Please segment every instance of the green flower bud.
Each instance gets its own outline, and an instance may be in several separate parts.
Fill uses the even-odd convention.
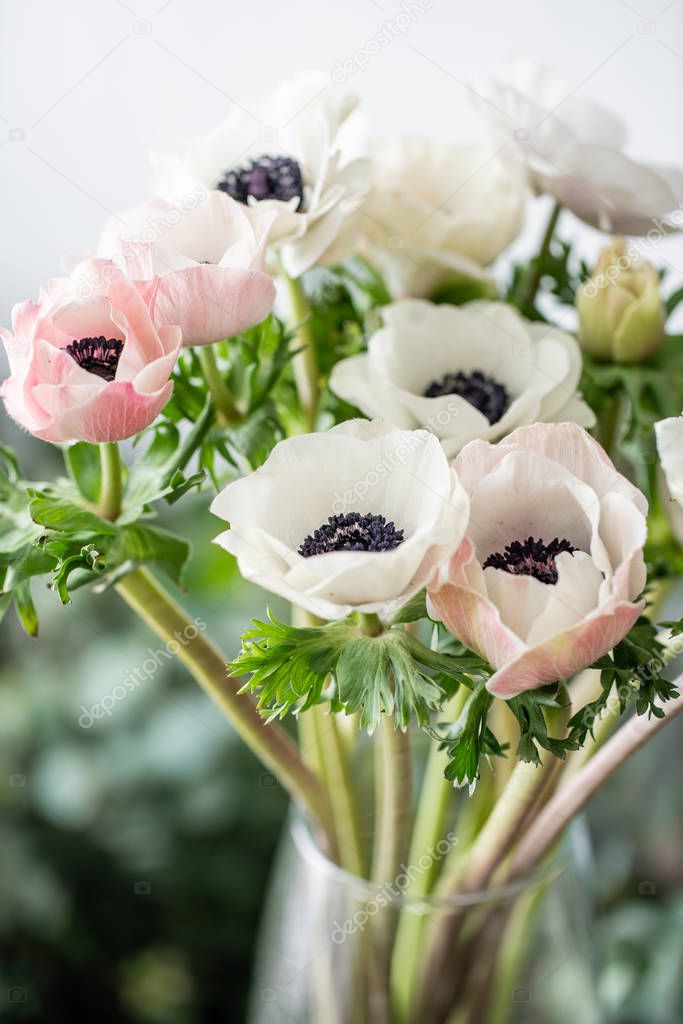
[[[625,363],[639,362],[658,350],[664,339],[665,310],[660,293],[658,273],[652,264],[642,258],[635,249],[628,250],[623,239],[617,238],[603,248],[593,273],[576,294],[576,304],[579,316],[579,340],[584,350],[596,359]]]

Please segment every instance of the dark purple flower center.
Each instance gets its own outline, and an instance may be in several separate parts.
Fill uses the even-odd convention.
[[[244,167],[228,170],[216,188],[225,192],[240,203],[247,204],[250,196],[258,201],[274,199],[286,202],[296,197],[298,202],[295,208],[298,212],[303,203],[304,189],[301,167],[295,159],[285,156],[262,156]]]
[[[397,530],[393,522],[387,522],[384,516],[372,514],[345,513],[343,514],[330,516],[326,522],[306,537],[298,550],[301,555],[305,557],[336,551],[387,551],[398,547],[404,540],[403,530]]]
[[[424,397],[432,398],[455,394],[463,398],[485,415],[491,424],[498,422],[509,406],[509,398],[507,390],[504,385],[480,371],[476,370],[468,374],[461,371],[446,374],[439,380],[433,381],[424,391]]]
[[[123,347],[123,342],[116,339],[105,339],[104,335],[96,338],[86,338],[75,340],[65,347],[68,354],[85,370],[98,376],[108,382],[114,380],[117,368]]]
[[[504,552],[491,554],[484,563],[483,568],[492,567],[513,574],[530,575],[542,582],[555,585],[558,581],[558,573],[555,559],[562,551],[572,554],[577,550],[568,540],[555,538],[549,544],[529,537],[524,541],[514,541],[505,548]]]

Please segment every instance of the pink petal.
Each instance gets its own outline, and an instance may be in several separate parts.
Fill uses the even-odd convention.
[[[526,649],[524,644],[501,620],[498,610],[492,602],[471,586],[467,576],[467,570],[475,566],[472,541],[467,537],[447,565],[442,567],[437,577],[429,588],[428,599],[430,614],[442,622],[461,642],[484,658],[494,667],[500,666],[521,655]]]
[[[171,396],[173,386],[170,380],[159,390],[150,394],[140,394],[130,382],[115,381],[106,385],[99,393],[84,404],[66,411],[47,428],[36,433],[41,439],[57,442],[82,439],[93,443],[117,441],[131,437],[149,425],[156,417]]]
[[[179,324],[183,333],[184,346],[209,344],[228,338],[265,319],[272,309],[275,296],[275,286],[271,278],[264,273],[223,268],[213,265],[203,265],[168,273],[158,279],[151,301],[150,309],[156,325]]]
[[[537,647],[531,648],[501,667],[489,680],[487,686],[490,692],[499,697],[509,699],[528,689],[534,689],[555,681],[567,679],[591,665],[595,660],[611,651],[631,628],[643,610],[645,603],[632,604],[627,602],[611,603],[595,612],[573,628],[557,635]]]

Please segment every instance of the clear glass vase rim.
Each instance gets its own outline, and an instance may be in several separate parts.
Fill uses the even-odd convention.
[[[434,908],[453,909],[491,902],[504,902],[544,884],[555,881],[566,869],[568,862],[567,853],[561,849],[549,862],[536,868],[531,874],[517,880],[480,891],[446,897],[430,895],[412,896],[402,892],[392,898],[392,902],[400,906],[417,908],[426,906]],[[291,813],[288,827],[295,847],[304,860],[315,865],[329,877],[334,879],[340,884],[352,890],[360,897],[371,899],[388,886],[396,884],[396,879],[381,883],[359,877],[339,866],[326,855],[315,841],[311,824],[304,814],[296,808]],[[411,864],[402,864],[400,876],[410,871]]]

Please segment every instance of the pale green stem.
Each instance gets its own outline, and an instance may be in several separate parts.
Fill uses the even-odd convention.
[[[518,762],[503,792],[496,802],[492,812],[471,848],[468,857],[469,864],[461,887],[466,891],[479,891],[487,885],[495,870],[518,837],[518,830],[540,793],[551,765],[551,755],[545,755],[540,766],[527,762]]]
[[[248,694],[238,694],[239,682],[228,677],[226,659],[158,582],[145,569],[137,569],[115,584],[119,594],[160,639],[173,647],[177,656],[204,690],[222,710],[244,742],[328,836],[333,834],[326,800],[319,780],[304,763],[295,744],[278,723],[266,724],[258,712],[255,702]]]
[[[335,819],[330,797],[329,781],[327,776],[325,760],[323,755],[324,745],[322,733],[324,719],[322,706],[314,706],[306,712],[297,717],[297,727],[300,753],[304,762],[320,782],[322,789],[331,829],[335,834],[329,837],[328,846],[325,852],[328,857],[336,863],[340,863],[338,834],[338,825]]]
[[[315,705],[299,715],[299,735],[302,755],[317,772],[324,784],[326,797],[330,810],[335,841],[335,854],[341,867],[358,877],[365,877],[365,868],[357,804],[350,767],[340,735],[335,715],[325,713],[322,705]],[[292,611],[293,622],[300,627],[315,627],[322,623],[317,617],[295,606]]]
[[[515,753],[519,735],[519,729],[515,717],[510,710],[506,701],[496,700],[493,705],[490,712],[489,721],[492,731],[502,745],[507,747],[506,756],[496,758],[493,780],[497,794],[501,792],[507,783],[516,763]]]
[[[98,505],[98,512],[101,517],[114,522],[121,514],[122,496],[122,468],[119,450],[117,442],[100,443],[101,476],[100,495]]]
[[[383,626],[377,614],[373,613],[359,613],[359,622],[362,632],[365,636],[374,637],[379,636],[383,631]]]
[[[197,347],[197,353],[203,375],[214,403],[217,412],[225,425],[238,423],[242,417],[222,376],[216,361],[213,345],[205,345]]]
[[[443,839],[454,797],[453,786],[443,777],[449,758],[446,751],[439,749],[438,743],[432,743],[426,762],[409,853],[409,864],[416,865],[425,854],[432,859],[428,869],[411,876],[405,892],[406,897],[417,900],[430,892],[438,869],[438,859],[435,852],[438,842]],[[395,1024],[409,1024],[413,1019],[413,1004],[419,964],[419,951],[426,922],[424,916],[410,907],[401,909],[392,957],[390,986]],[[461,686],[444,710],[445,721],[456,721],[469,695],[469,691]]]
[[[503,791],[469,853],[469,862],[463,886],[466,891],[477,891],[487,886],[493,874],[518,838],[518,833],[548,783],[555,777],[558,760],[544,751],[541,756],[539,765],[521,761],[516,765]],[[559,735],[565,734],[570,705],[555,709],[545,709],[549,735]],[[566,688],[563,684],[560,692],[566,696]]]
[[[460,862],[464,868],[450,895],[455,896],[473,894],[486,888],[500,865],[518,839],[521,829],[554,771],[552,756],[544,752],[539,766],[526,762],[518,762],[502,792],[498,797],[489,816],[468,851],[466,860]],[[448,998],[448,983],[444,984],[455,945],[462,931],[464,912],[455,913],[442,929],[433,933],[424,955],[425,964],[421,1006],[441,1013],[443,1000]],[[547,712],[549,732],[554,735],[558,725],[563,732],[569,709],[565,707]]]
[[[358,808],[349,765],[345,756],[335,714],[328,714],[319,718],[320,739],[325,778],[327,785],[338,848],[340,865],[346,870],[357,877],[362,878],[366,877],[366,868],[360,831]]]
[[[465,792],[456,822],[457,844],[449,853],[446,858],[434,892],[438,898],[449,898],[459,886],[468,860],[469,850],[487,820],[496,799],[495,783],[492,772],[484,771],[477,785],[476,791],[470,797]]]
[[[493,988],[493,997],[487,1019],[492,1024],[508,1024],[514,1004],[511,996],[518,982],[528,954],[531,935],[538,911],[546,894],[546,885],[540,885],[529,892],[522,895],[513,909],[503,935],[499,953],[496,962],[496,970],[492,972]]]
[[[411,812],[411,766],[409,733],[395,727],[392,716],[384,714],[378,728],[375,744],[376,756],[376,779],[375,838],[373,852],[372,879],[380,884],[394,880],[399,873],[407,849],[407,828]]]
[[[522,300],[522,311],[528,313],[533,309],[536,297],[541,281],[542,273],[540,264],[548,253],[562,208],[559,203],[555,203],[552,209],[535,263],[530,272]]]
[[[411,813],[411,761],[409,733],[396,728],[393,717],[385,713],[381,718],[375,739],[375,830],[371,878],[380,884],[396,878],[403,856],[407,853],[407,831]],[[379,636],[384,629],[377,614],[360,613],[359,620],[362,632],[367,636]]]
[[[289,317],[290,325],[295,331],[295,345],[301,350],[294,356],[292,364],[297,392],[307,430],[311,430],[315,428],[319,399],[319,372],[314,340],[310,320],[310,309],[299,279],[292,279],[282,270],[281,278],[286,288],[289,302]]]

